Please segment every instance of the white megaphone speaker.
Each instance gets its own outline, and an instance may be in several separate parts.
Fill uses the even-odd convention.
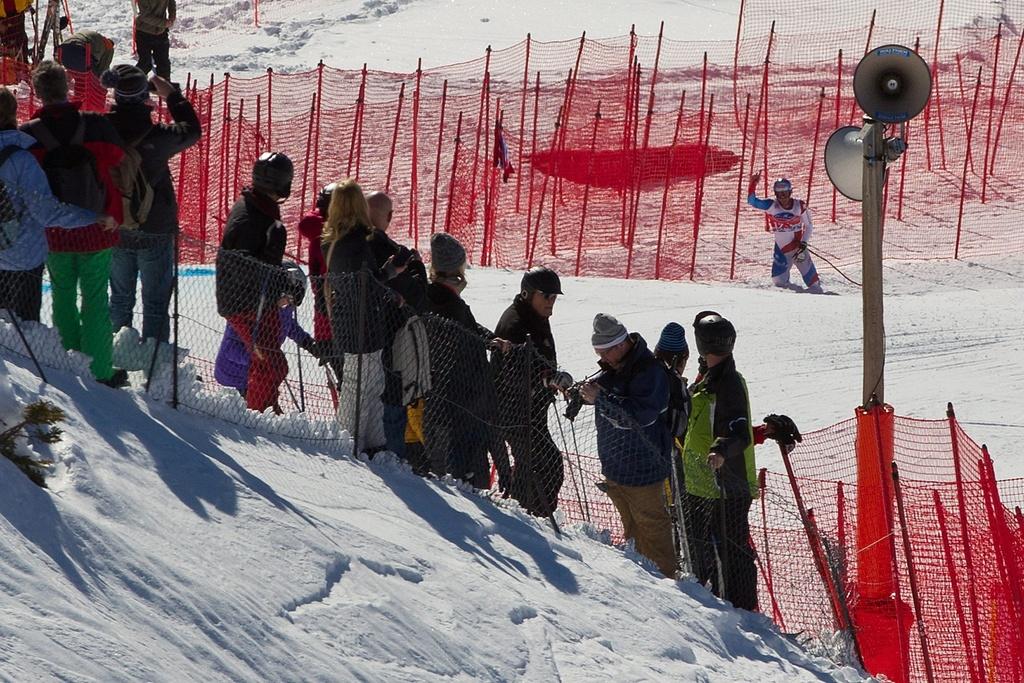
[[[898,45],[886,45],[871,50],[859,63],[854,74],[853,85],[856,100],[861,109],[871,118],[884,123],[900,123],[908,121],[918,115],[926,106],[931,90],[931,75],[927,63],[912,50]]]
[[[851,200],[863,201],[863,133],[861,128],[856,126],[846,126],[838,129],[829,137],[824,150],[825,167],[830,180],[838,191]]]

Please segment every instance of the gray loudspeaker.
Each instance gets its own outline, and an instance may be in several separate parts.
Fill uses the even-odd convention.
[[[898,123],[907,121],[918,115],[926,106],[931,90],[931,74],[928,66],[922,58],[910,49],[897,45],[886,45],[871,50],[859,63],[856,69],[853,82],[855,96],[859,106],[871,118],[886,123]]]
[[[861,127],[848,126],[837,129],[829,138],[825,147],[825,167],[830,180],[839,192],[848,198],[857,201],[863,201],[863,144]]]

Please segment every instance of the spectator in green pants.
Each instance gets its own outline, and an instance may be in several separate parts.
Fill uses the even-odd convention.
[[[70,252],[51,252],[46,260],[51,282],[53,323],[60,333],[63,346],[67,349],[79,350],[92,357],[90,368],[96,378],[109,384],[114,371],[112,364],[112,339],[109,315],[108,285],[112,250],[108,248],[99,251],[82,253]],[[113,383],[123,384],[123,369]],[[81,311],[78,306],[79,289],[81,293]]]
[[[119,225],[124,218],[121,197],[110,175],[110,169],[121,162],[124,155],[121,138],[108,120],[98,113],[79,113],[77,105],[67,102],[68,85],[64,66],[44,59],[33,74],[34,90],[44,106],[21,129],[38,141],[30,149],[44,166],[53,194],[62,201],[113,216]],[[127,372],[112,367],[112,338],[109,308],[108,289],[111,249],[118,241],[118,233],[97,224],[72,231],[48,228],[47,237],[50,253],[47,263],[52,284],[53,320],[65,348],[80,351],[92,357],[91,370],[97,380],[111,386],[124,386],[127,382]],[[83,147],[89,151],[94,162],[78,151]],[[82,298],[80,310],[78,303],[79,290]]]

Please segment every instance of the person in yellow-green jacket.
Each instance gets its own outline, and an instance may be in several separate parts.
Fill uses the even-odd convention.
[[[694,321],[694,335],[698,352],[707,369],[691,389],[691,409],[683,449],[683,465],[686,495],[684,504],[689,551],[693,572],[701,584],[709,584],[714,593],[737,607],[757,611],[757,577],[754,551],[749,542],[748,510],[758,490],[754,458],[754,439],[746,382],[738,371],[732,353],[737,333],[731,322],[715,312],[704,311]]]

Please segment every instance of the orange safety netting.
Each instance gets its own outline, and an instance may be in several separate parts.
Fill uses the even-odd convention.
[[[1024,681],[1024,560],[1024,479],[996,481],[990,458],[959,426],[951,412],[948,420],[893,419],[892,452],[900,471],[899,489],[888,479],[889,509],[867,507],[869,516],[881,516],[892,529],[883,533],[875,546],[859,549],[858,531],[866,521],[858,513],[858,423],[855,418],[809,434],[790,456],[792,475],[761,471],[761,495],[750,508],[751,541],[757,552],[760,609],[787,632],[801,632],[815,639],[825,639],[838,630],[853,631],[869,673],[885,672],[892,680],[995,681]],[[588,521],[621,541],[621,525],[613,506],[593,485],[602,479],[596,454],[566,454],[567,472],[560,507],[570,522]],[[864,560],[881,547],[888,592],[880,602],[873,582],[880,576],[876,566],[867,577]],[[898,604],[903,628],[885,631],[887,616],[894,620]],[[879,661],[888,652],[895,661]]]
[[[271,148],[290,154],[299,172],[284,217],[293,226],[323,183],[353,175],[367,188],[388,190],[396,199],[395,231],[422,249],[431,232],[445,229],[465,242],[474,262],[516,268],[542,262],[578,275],[713,280],[766,276],[773,243],[760,214],[744,204],[750,171],[763,171],[762,196],[772,176],[787,175],[813,210],[816,227],[811,248],[836,265],[857,262],[860,252],[859,205],[834,193],[821,162],[824,143],[832,129],[860,120],[851,85],[855,65],[867,46],[897,41],[915,46],[933,69],[933,95],[924,113],[908,125],[909,152],[891,169],[886,198],[885,256],[889,258],[944,258],[1020,252],[1024,243],[1009,212],[1024,182],[1024,118],[1015,102],[1021,42],[1010,16],[986,21],[987,4],[966,0],[942,9],[892,8],[875,15],[865,3],[845,3],[840,25],[824,33],[806,13],[768,3],[745,3],[736,43],[697,43],[634,35],[603,40],[527,41],[468,62],[408,73],[338,70],[323,65],[309,72],[185,83],[205,125],[202,144],[185,152],[180,162],[181,222],[188,235],[216,245],[227,212],[259,152]],[[495,164],[499,123],[511,176]],[[291,250],[301,255],[296,235]],[[208,261],[208,252],[189,256]]]
[[[941,27],[937,11],[873,16],[868,9],[847,8],[849,23],[823,38],[817,26],[762,22],[759,17],[779,17],[775,8],[746,5],[737,43],[687,43],[642,36],[543,43],[529,40],[474,61],[408,74],[342,71],[324,67],[307,73],[225,80],[196,92],[209,122],[204,173],[212,185],[188,210],[193,228],[210,237],[259,149],[282,149],[296,158],[302,175],[289,209],[296,218],[322,183],[348,175],[397,196],[396,228],[421,248],[431,231],[448,230],[467,243],[476,262],[517,268],[541,261],[579,275],[717,279],[757,276],[766,271],[771,243],[759,214],[745,206],[746,176],[753,170],[764,170],[764,195],[770,175],[788,175],[816,213],[815,250],[839,264],[859,259],[859,206],[834,194],[820,158],[830,130],[860,119],[851,91],[853,71],[866,46],[892,41],[915,44],[935,70],[933,97],[925,113],[909,125],[910,152],[892,170],[887,195],[886,257],[927,258],[1003,253],[1024,247],[1008,211],[1022,182],[1017,162],[1024,122],[1013,104],[1019,41],[993,22],[962,22],[985,11],[977,1],[946,9]],[[514,172],[505,183],[493,162],[498,121]]]

